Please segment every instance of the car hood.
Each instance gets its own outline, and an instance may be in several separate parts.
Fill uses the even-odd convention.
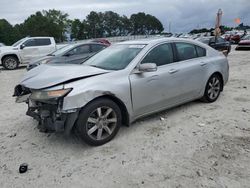
[[[0,49],[1,53],[2,52],[14,50],[18,50],[18,47],[8,46],[4,46],[0,47]]]
[[[25,74],[20,83],[22,85],[28,88],[33,89],[41,89],[53,86],[67,82],[75,80],[98,75],[110,72],[110,71],[93,67],[85,65],[69,65],[65,64],[61,65],[45,64],[46,65],[41,65],[33,69],[26,73]]]
[[[46,56],[39,58],[35,59],[31,62],[29,63],[30,65],[40,63],[45,60],[50,60],[54,58],[54,56]]]

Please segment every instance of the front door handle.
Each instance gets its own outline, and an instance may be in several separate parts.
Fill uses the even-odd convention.
[[[205,62],[200,62],[200,66],[204,66],[208,64]]]
[[[172,74],[178,72],[178,70],[176,69],[172,69],[168,71],[170,72],[168,73]]]

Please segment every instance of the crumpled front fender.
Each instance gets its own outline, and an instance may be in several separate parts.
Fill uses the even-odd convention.
[[[113,96],[115,95],[108,91],[95,90],[93,91],[87,91],[83,93],[80,93],[76,95],[71,96],[67,96],[64,98],[63,105],[63,109],[61,110],[66,111],[72,109],[81,108],[94,99],[98,97],[105,96],[105,95],[109,95]]]

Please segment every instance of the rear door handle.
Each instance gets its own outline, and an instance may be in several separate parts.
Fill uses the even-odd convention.
[[[200,66],[204,66],[208,64],[205,62],[200,62]]]
[[[178,72],[178,70],[176,69],[172,69],[168,71],[170,72],[168,73],[172,74]]]

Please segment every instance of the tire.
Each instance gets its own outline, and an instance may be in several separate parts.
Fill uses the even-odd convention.
[[[2,62],[3,67],[8,70],[12,70],[16,69],[19,65],[19,62],[17,58],[13,56],[8,56],[4,58]]]
[[[223,85],[221,77],[217,74],[213,74],[209,79],[207,82],[204,94],[202,98],[200,99],[205,102],[211,103],[217,100],[219,96],[221,91],[222,91]]]
[[[90,145],[95,146],[99,146],[104,144],[108,142],[113,139],[119,130],[120,127],[122,123],[122,120],[121,111],[117,104],[111,100],[104,98],[99,98],[88,104],[80,111],[78,119],[76,123],[76,126],[77,136],[81,137],[83,141]]]

